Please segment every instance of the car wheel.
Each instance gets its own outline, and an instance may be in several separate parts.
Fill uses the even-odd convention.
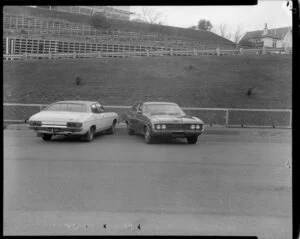
[[[93,141],[94,137],[95,130],[94,127],[90,127],[89,131],[86,133],[85,139],[88,143],[89,142]]]
[[[145,140],[147,144],[152,144],[153,142],[153,136],[150,131],[148,127],[145,127]]]
[[[52,135],[50,134],[44,134],[42,137],[43,140],[46,141],[50,141],[52,137]]]
[[[130,126],[128,122],[126,122],[127,127],[127,131],[128,135],[133,135],[135,133],[134,130],[130,128]]]
[[[186,138],[188,139],[187,140],[188,144],[196,144],[198,137],[199,136],[191,136]]]
[[[107,132],[109,133],[107,134],[114,134],[115,132],[115,128],[116,122],[114,121],[111,127]]]

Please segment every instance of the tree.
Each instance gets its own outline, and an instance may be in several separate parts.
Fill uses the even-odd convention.
[[[218,31],[220,36],[225,38],[229,40],[231,40],[232,36],[232,32],[231,34],[228,30],[228,26],[225,24],[221,24],[216,28],[218,28],[217,31]]]
[[[231,34],[228,30],[228,26],[225,24],[221,24],[217,26],[212,28],[211,31],[212,32],[220,36],[229,40],[231,40],[232,36],[232,32]]]
[[[98,14],[91,16],[90,21],[90,25],[97,29],[100,28],[104,29],[108,29],[112,27],[112,23],[110,19],[108,19],[104,13],[98,13]]]
[[[233,40],[237,45],[243,35],[244,34],[241,26],[239,24],[235,29],[233,33]]]
[[[151,24],[157,24],[162,25],[165,20],[165,18],[164,14],[160,12],[156,12],[154,9],[146,7],[143,7],[141,10],[141,14],[137,14],[139,19],[140,19]]]
[[[220,24],[219,27],[220,32],[220,36],[225,37],[227,30],[227,28],[225,24]]]
[[[209,30],[211,30],[213,26],[209,20],[201,19],[200,21],[199,19],[198,25],[199,26],[197,26],[199,30],[211,31]]]

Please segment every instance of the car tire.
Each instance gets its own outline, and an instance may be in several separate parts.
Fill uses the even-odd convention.
[[[107,133],[110,134],[114,134],[115,132],[115,127],[116,123],[115,120],[112,124],[111,128],[109,129],[108,129]]]
[[[52,135],[50,134],[44,134],[42,137],[43,140],[46,141],[50,141],[52,137]]]
[[[145,127],[145,142],[148,144],[152,144],[154,139],[153,135],[151,133],[149,128],[147,127]]]
[[[94,127],[90,127],[90,129],[88,131],[85,136],[85,141],[89,142],[93,141],[94,137],[95,131]]]
[[[127,127],[127,131],[128,135],[134,135],[135,131],[134,130],[130,128],[130,126],[128,122],[126,122]]]
[[[197,140],[198,140],[198,136],[191,136],[187,137],[187,140],[188,144],[196,144]]]

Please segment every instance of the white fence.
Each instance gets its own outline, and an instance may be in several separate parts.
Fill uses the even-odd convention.
[[[151,51],[147,50],[143,51],[133,51],[111,52],[102,52],[80,53],[58,53],[36,54],[32,53],[16,54],[4,54],[3,57],[4,60],[16,60],[39,59],[67,59],[74,58],[72,59],[81,58],[109,58],[116,57],[120,58],[125,57],[139,57],[146,56],[144,57],[163,56],[186,56],[209,55],[235,55],[259,54],[287,54],[291,53],[283,49],[246,49],[224,50],[217,49],[215,50],[200,50],[196,49],[188,50],[172,50],[167,50]]]
[[[241,50],[224,50],[219,52],[216,50],[196,50],[198,49],[182,51],[184,50],[171,50],[169,51],[138,51],[130,52],[132,51],[114,52],[103,52],[81,53],[59,53],[37,54],[28,53],[20,54],[4,54],[3,57],[4,60],[16,60],[39,59],[67,59],[74,58],[72,59],[81,58],[86,58],[119,57],[127,57],[144,56],[148,57],[153,56],[185,56],[208,55],[239,55]]]
[[[187,114],[195,116],[201,118],[206,124],[217,125],[223,125],[229,127],[259,127],[288,128],[292,128],[292,110],[288,109],[252,109],[230,108],[203,108],[185,107],[181,107]],[[23,122],[27,119],[32,115],[40,111],[48,105],[46,104],[32,104],[10,103],[3,103],[4,113],[4,121],[17,122]],[[119,114],[120,120],[121,122],[123,118],[123,113],[132,106],[108,106],[103,106],[108,110],[112,110]],[[28,109],[23,112],[21,116],[16,114],[20,111],[15,109],[9,112],[9,107],[25,107]]]

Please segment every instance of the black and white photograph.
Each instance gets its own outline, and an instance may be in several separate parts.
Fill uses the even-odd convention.
[[[3,5],[3,236],[9,236],[158,235],[232,236],[252,236],[262,239],[288,239],[293,237],[292,176],[292,91],[293,35],[293,2],[279,0],[259,1],[255,5],[153,5],[97,5]]]

